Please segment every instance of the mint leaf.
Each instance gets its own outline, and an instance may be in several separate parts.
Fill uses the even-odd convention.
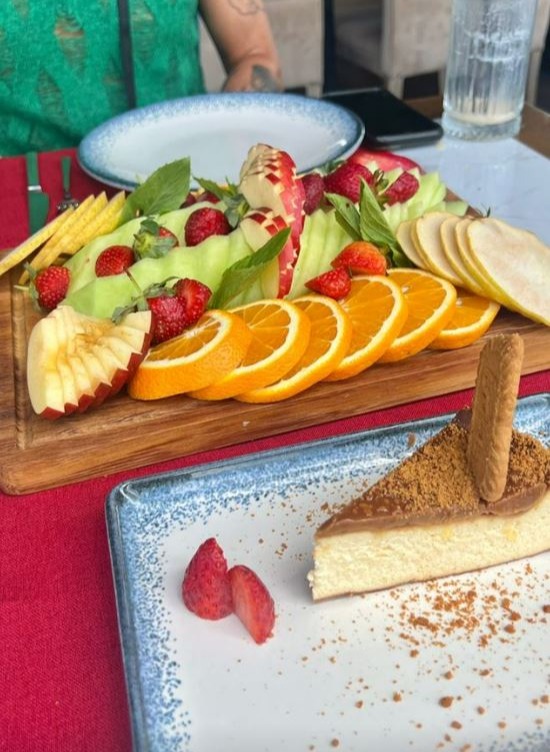
[[[359,206],[360,220],[360,230],[362,239],[369,241],[376,245],[389,247],[390,249],[398,243],[385,218],[382,210],[375,196],[366,182],[362,181]]]
[[[349,235],[357,240],[361,239],[360,224],[360,216],[358,211],[354,204],[348,199],[338,194],[332,193],[326,193],[324,197],[333,205],[336,210],[336,217],[338,222],[347,233]]]
[[[217,183],[211,180],[194,176],[196,181],[205,192],[211,193],[215,196],[220,200],[224,200],[226,196],[229,192],[227,188],[221,186]]]
[[[224,271],[219,287],[210,300],[209,309],[227,307],[228,303],[257,280],[269,263],[279,255],[287,241],[290,233],[290,228],[286,228],[278,233],[259,249],[251,255],[240,259]]]
[[[189,192],[190,178],[190,158],[184,158],[161,166],[153,173],[127,197],[121,216],[120,225],[140,215],[151,215],[160,214],[180,208]]]
[[[367,241],[378,247],[381,252],[390,257],[391,264],[395,267],[404,267],[411,266],[411,263],[402,251],[396,238],[387,221],[374,193],[366,182],[362,179],[359,205],[359,209],[348,199],[337,194],[326,194],[327,200],[335,207],[337,221],[352,238]]]

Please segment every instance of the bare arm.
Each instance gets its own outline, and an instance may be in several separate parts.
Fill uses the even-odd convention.
[[[277,91],[282,89],[282,83],[278,57],[268,20],[262,0],[199,0],[200,11],[204,21],[219,51],[228,76],[224,85],[224,91]]]

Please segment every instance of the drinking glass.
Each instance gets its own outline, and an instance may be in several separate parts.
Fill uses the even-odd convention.
[[[514,136],[519,131],[525,92],[537,0],[453,0],[449,54],[445,81],[443,126],[446,133],[463,139],[487,140]]]

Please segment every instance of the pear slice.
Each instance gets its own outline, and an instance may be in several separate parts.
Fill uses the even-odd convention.
[[[417,267],[426,271],[430,271],[427,266],[419,254],[413,241],[412,234],[411,235],[413,220],[406,220],[400,223],[396,232],[396,237],[406,257]]]
[[[478,219],[465,218],[456,224],[455,229],[455,236],[460,258],[470,274],[482,289],[482,295],[498,302],[507,307],[510,307],[510,301],[506,300],[489,278],[486,277],[473,256],[471,252],[467,235],[467,229],[472,222],[481,221]]]
[[[442,223],[440,229],[440,236],[444,254],[448,262],[456,274],[462,281],[462,286],[468,289],[477,295],[484,296],[485,292],[470,273],[460,257],[455,231],[456,226],[462,218],[455,215],[449,215]]]
[[[426,259],[430,271],[457,286],[462,286],[463,282],[461,277],[457,275],[445,256],[441,240],[440,231],[441,226],[449,215],[445,212],[430,212],[417,219],[412,231],[412,235],[416,245],[422,257]]]
[[[534,320],[550,326],[550,296],[549,292],[550,270],[550,248],[537,238],[533,233],[514,227],[503,221],[492,218],[485,218],[471,224],[467,229],[466,234],[472,257],[475,263],[482,271],[484,275],[506,300],[510,300],[515,309]]]

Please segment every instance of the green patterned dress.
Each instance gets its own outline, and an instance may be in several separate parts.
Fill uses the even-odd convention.
[[[47,150],[76,145],[87,132],[109,118],[128,109],[128,97],[122,71],[117,0],[0,0],[0,155],[22,154],[31,150]],[[137,106],[204,91],[198,48],[197,0],[128,0]]]

